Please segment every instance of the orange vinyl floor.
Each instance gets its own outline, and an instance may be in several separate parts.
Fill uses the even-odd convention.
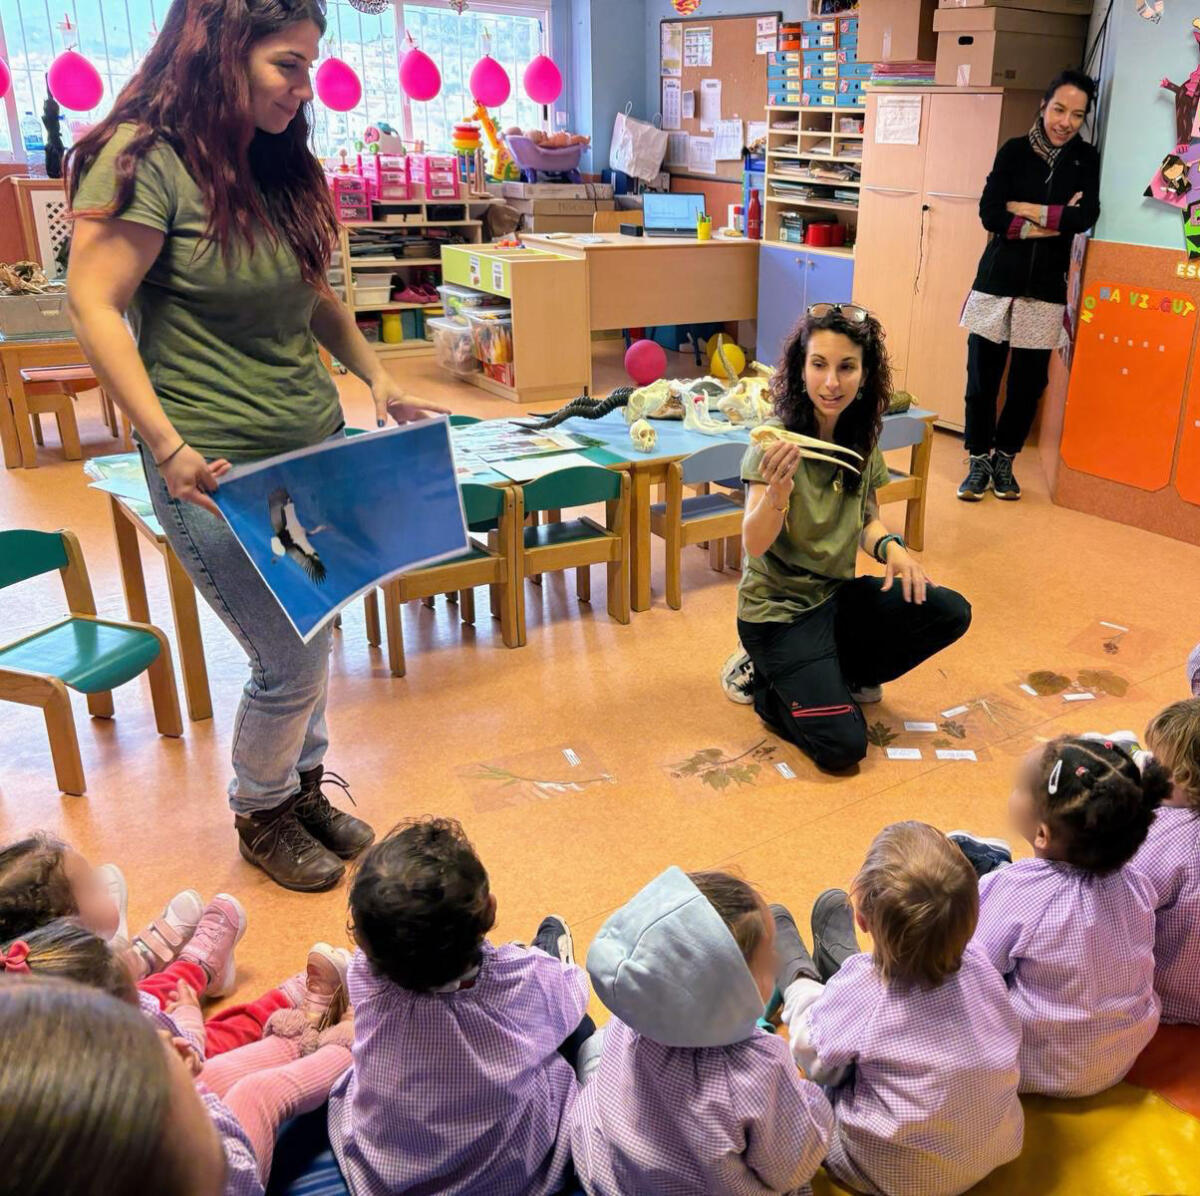
[[[830,778],[764,729],[750,709],[729,703],[718,684],[718,669],[735,644],[736,573],[711,571],[705,551],[685,549],[683,610],[666,606],[661,543],[654,546],[653,607],[622,627],[606,615],[603,568],[595,570],[591,605],[577,603],[573,576],[547,575],[541,588],[528,584],[528,646],[508,651],[480,593],[478,625],[465,628],[443,597],[432,610],[413,602],[402,611],[409,675],[392,679],[384,652],[367,644],[361,603],[347,609],[331,660],[329,767],[349,779],[359,810],[381,832],[406,817],[434,813],[461,818],[489,870],[499,905],[496,939],[531,937],[542,914],[555,911],[572,923],[579,957],[607,915],[665,866],[735,869],[806,922],[812,900],[825,887],[848,886],[874,833],[887,822],[911,818],[1003,836],[1007,793],[1017,760],[1032,744],[1064,732],[1142,728],[1161,706],[1186,695],[1183,662],[1199,634],[1200,548],[1052,505],[1033,448],[1018,459],[1024,500],[964,505],[953,494],[963,471],[961,441],[936,434],[924,561],[934,580],[961,590],[974,606],[974,624],[964,640],[886,690],[883,704],[867,710],[880,744],[921,748],[922,760],[892,760],[876,745],[855,775]],[[206,607],[201,613],[215,714],[174,741],[157,737],[144,679],[117,691],[115,720],[91,721],[81,698],[75,712],[89,792],[79,799],[57,792],[40,712],[11,705],[0,706],[0,830],[6,840],[36,826],[62,835],[95,862],[116,861],[130,880],[130,928],[150,919],[181,886],[238,894],[249,912],[249,930],[238,952],[238,998],[249,998],[299,969],[313,941],[346,941],[345,885],[319,896],[287,893],[239,859],[226,793],[231,726],[247,666],[238,646]],[[72,528],[81,538],[101,614],[126,617],[107,497],[88,489],[79,462],[63,462],[51,428],[37,468],[0,475],[0,527]],[[444,375],[428,357],[393,367],[411,393],[476,417],[508,417],[524,410]],[[5,592],[0,602],[0,643],[57,617],[63,606],[58,578],[50,575]],[[1051,670],[1108,690],[1091,702],[1031,697],[1018,684],[1037,670]],[[87,455],[117,452],[91,395],[80,398],[81,433]],[[173,636],[161,561],[143,553],[153,619]],[[364,425],[372,418],[366,390],[354,379],[341,379],[347,423]],[[618,344],[597,347],[597,394],[623,382]],[[937,761],[936,746],[976,751],[977,761]],[[885,522],[902,531],[903,507],[885,507]],[[936,734],[905,730],[906,721],[939,723]],[[671,357],[679,373],[690,371],[691,358]]]

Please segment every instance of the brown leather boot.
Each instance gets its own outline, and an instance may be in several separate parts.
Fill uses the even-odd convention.
[[[336,885],[346,870],[344,864],[306,830],[297,817],[296,808],[302,795],[297,794],[281,806],[248,816],[236,815],[235,824],[239,837],[239,850],[244,859],[262,869],[280,886],[294,891],[311,892],[323,891]]]
[[[329,783],[341,788],[353,804],[353,799],[347,782],[337,774],[325,771],[321,765],[300,773],[301,791],[295,809],[296,816],[303,828],[319,842],[340,858],[352,859],[373,842],[375,835],[373,828],[364,821],[333,807],[323,793],[322,784]]]

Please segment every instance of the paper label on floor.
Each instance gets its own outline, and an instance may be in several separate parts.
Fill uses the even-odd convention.
[[[977,756],[975,751],[971,750],[962,750],[938,749],[935,754],[939,760],[963,760],[977,762]]]
[[[909,732],[936,732],[938,729],[936,722],[928,721],[914,721],[906,720],[904,724],[905,730]]]
[[[1021,683],[1019,687],[1023,692],[1033,697],[1038,697],[1039,695],[1037,690],[1032,686],[1027,683]]]
[[[1081,693],[1067,693],[1063,695],[1064,701],[1071,702],[1094,700],[1096,695],[1090,692],[1085,692]]]
[[[945,718],[951,718],[966,713],[969,708],[967,705],[961,705],[943,711],[941,715]]]
[[[920,749],[915,748],[893,747],[887,747],[886,752],[889,759],[898,760],[919,760],[923,758]]]
[[[568,764],[573,768],[580,766],[580,759],[576,752],[570,748],[564,748],[562,753]]]
[[[795,779],[796,775],[794,771],[789,764],[783,761],[776,762],[776,770],[786,779]]]
[[[1104,620],[1100,620],[1101,625],[1110,629],[1120,632],[1128,632],[1130,628]]]

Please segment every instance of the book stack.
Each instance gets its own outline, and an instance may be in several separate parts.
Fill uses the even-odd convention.
[[[870,81],[873,87],[928,87],[933,85],[935,80],[935,65],[932,61],[874,63],[870,73]]]

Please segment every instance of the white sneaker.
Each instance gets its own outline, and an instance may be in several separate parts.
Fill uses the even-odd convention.
[[[864,686],[850,689],[851,696],[855,703],[860,706],[881,703],[883,696],[882,686]]]
[[[96,875],[104,886],[118,912],[118,925],[113,939],[127,940],[128,936],[127,911],[128,901],[128,885],[121,870],[115,864],[103,864],[96,869]]]
[[[740,646],[727,660],[722,667],[720,677],[722,688],[727,698],[736,703],[746,705],[753,705],[754,667],[749,654]]]
[[[145,965],[147,975],[162,970],[176,959],[192,936],[204,912],[204,904],[199,893],[193,889],[186,889],[177,894],[168,902],[161,915],[152,922],[133,940],[131,945]]]

